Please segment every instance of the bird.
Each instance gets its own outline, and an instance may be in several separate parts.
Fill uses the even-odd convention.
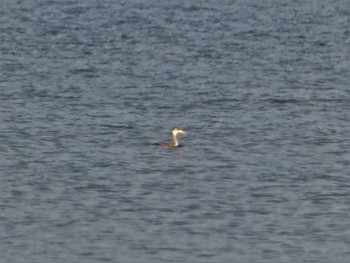
[[[181,128],[176,127],[172,129],[172,139],[171,143],[158,143],[157,145],[161,146],[162,147],[179,147],[180,145],[177,139],[177,135],[180,134],[186,134],[186,132],[185,130]]]

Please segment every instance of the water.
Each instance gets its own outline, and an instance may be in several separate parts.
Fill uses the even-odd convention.
[[[2,1],[0,15],[0,262],[124,262],[277,262],[349,262],[350,254],[350,169],[349,18],[349,1],[297,1],[97,1]],[[154,146],[155,142],[170,140],[170,129],[175,126],[186,128],[188,135],[180,137],[181,149],[165,149]]]

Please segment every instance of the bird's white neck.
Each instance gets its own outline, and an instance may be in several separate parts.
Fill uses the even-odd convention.
[[[174,146],[178,146],[177,135],[177,131],[173,131],[172,134],[172,145]]]

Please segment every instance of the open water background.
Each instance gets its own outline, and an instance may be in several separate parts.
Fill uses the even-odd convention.
[[[257,262],[282,263],[287,262],[348,263],[350,259],[350,104],[349,87],[350,5],[348,0],[315,0],[159,1],[90,1],[3,0],[0,10],[0,262],[12,263],[105,262],[153,262]],[[170,129],[175,126],[184,127],[189,133],[179,139],[183,146],[177,149],[159,148],[151,144],[170,139]]]

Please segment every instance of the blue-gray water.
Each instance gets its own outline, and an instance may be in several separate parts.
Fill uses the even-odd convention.
[[[0,263],[116,262],[126,263],[201,262],[255,262],[282,263],[287,262],[348,263],[350,259],[350,144],[349,49],[350,43],[349,0],[189,1],[67,1],[16,1],[4,0],[0,10]],[[170,129],[175,126],[183,127],[189,134],[180,138],[181,148],[167,149],[156,147],[153,143],[170,139]]]

